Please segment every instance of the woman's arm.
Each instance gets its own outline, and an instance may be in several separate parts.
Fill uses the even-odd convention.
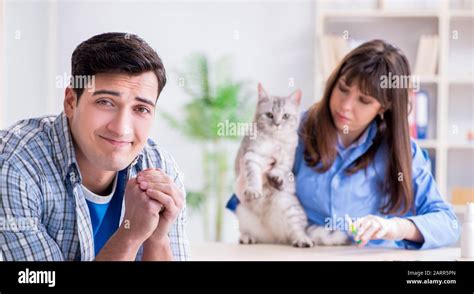
[[[416,227],[423,237],[424,241],[421,245],[414,243],[409,240],[405,241],[403,245],[407,248],[416,248],[425,249],[434,248],[451,245],[457,241],[460,235],[460,226],[457,218],[452,206],[440,193],[429,166],[429,159],[426,158],[421,148],[412,140],[412,161],[414,204],[415,211],[414,215],[407,215],[406,219],[410,220]]]
[[[394,218],[393,221],[397,222],[398,229],[400,232],[401,238],[399,239],[403,240],[407,240],[419,243],[423,243],[424,241],[423,235],[421,233],[416,226],[411,220],[402,218]]]
[[[460,228],[458,220],[451,205],[443,198],[439,192],[435,181],[431,173],[428,162],[419,146],[412,140],[413,168],[413,175],[414,211],[400,217],[384,218],[378,216],[370,215],[357,220],[357,225],[358,231],[355,240],[362,240],[360,246],[365,245],[370,239],[382,239],[395,240],[399,241],[399,246],[408,249],[425,249],[436,248],[453,244],[458,240],[460,233]]]

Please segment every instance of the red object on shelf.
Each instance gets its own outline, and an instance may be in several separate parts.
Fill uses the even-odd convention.
[[[469,130],[467,133],[467,140],[470,141],[474,141],[474,130]]]

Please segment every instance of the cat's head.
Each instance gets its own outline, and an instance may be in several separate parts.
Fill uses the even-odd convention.
[[[299,122],[299,109],[302,93],[299,89],[288,96],[283,97],[277,96],[269,96],[260,83],[258,85],[258,102],[255,120],[257,125],[258,130],[270,133],[281,134],[297,130]]]

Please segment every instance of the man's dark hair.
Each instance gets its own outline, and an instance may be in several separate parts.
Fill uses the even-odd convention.
[[[72,77],[71,86],[77,95],[78,99],[82,94],[84,90],[84,86],[78,85],[73,82],[85,76],[88,80],[96,74],[103,73],[123,73],[133,75],[137,75],[149,71],[153,71],[158,79],[158,97],[166,83],[166,72],[161,59],[153,48],[137,35],[117,32],[112,32],[94,36],[78,45],[72,54],[71,65]]]

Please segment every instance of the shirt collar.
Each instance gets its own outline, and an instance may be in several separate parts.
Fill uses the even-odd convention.
[[[349,146],[345,148],[342,142],[341,137],[342,136],[338,135],[337,148],[337,150],[341,153],[343,153],[348,150],[361,146],[368,147],[371,145],[374,138],[377,132],[377,124],[375,120],[373,120],[362,134],[358,139]]]
[[[76,182],[82,183],[82,181],[76,159],[74,145],[70,131],[67,118],[64,112],[61,112],[53,122],[53,132],[52,136],[54,153],[56,158],[58,159],[62,178],[65,179],[69,175],[72,184]],[[136,165],[140,171],[143,160],[143,149],[140,153],[130,165],[131,168]]]
[[[71,135],[69,129],[67,118],[63,111],[61,114],[57,116],[53,124],[53,134],[52,139],[54,143],[53,145],[55,156],[59,162],[60,167],[61,171],[61,175],[63,179],[71,172],[71,169],[79,175],[77,162],[76,161],[75,152],[73,144]]]

